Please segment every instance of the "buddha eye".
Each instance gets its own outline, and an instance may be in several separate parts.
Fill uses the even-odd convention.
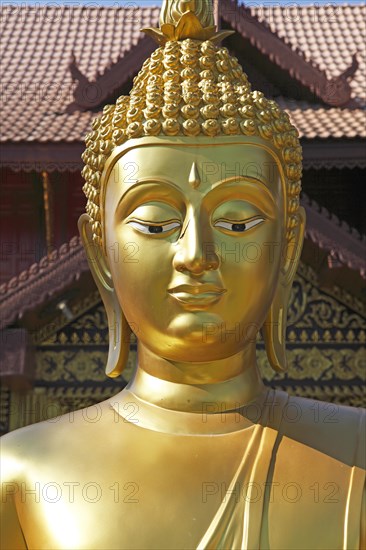
[[[229,222],[222,220],[215,222],[214,227],[219,227],[227,230],[231,232],[244,232],[259,224],[265,220],[262,218],[258,218],[256,219],[245,222]]]
[[[182,225],[178,222],[171,222],[163,224],[152,224],[140,222],[133,220],[128,222],[132,226],[139,231],[145,234],[160,234],[169,232],[180,227]]]

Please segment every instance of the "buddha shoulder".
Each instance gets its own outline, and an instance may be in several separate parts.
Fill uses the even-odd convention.
[[[27,469],[34,465],[62,462],[65,458],[82,459],[92,452],[98,445],[103,446],[113,443],[109,440],[115,436],[113,426],[117,425],[115,417],[115,413],[111,407],[109,400],[89,407],[25,427],[16,430],[5,435],[1,439],[1,454],[2,478],[10,480],[26,474]]]
[[[284,436],[305,446],[313,449],[346,463],[365,467],[365,460],[362,451],[365,445],[365,435],[366,413],[365,409],[346,406],[300,397],[290,396],[282,412],[282,423],[281,430]],[[357,465],[359,461],[363,462]]]

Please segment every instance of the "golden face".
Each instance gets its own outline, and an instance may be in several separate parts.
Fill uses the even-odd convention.
[[[139,340],[153,352],[167,359],[178,361],[207,361],[226,358],[242,350],[249,341],[253,341],[264,320],[275,291],[281,265],[281,253],[285,232],[283,188],[279,170],[273,156],[258,140],[250,144],[217,142],[192,144],[192,139],[181,142],[141,146],[130,149],[113,165],[106,186],[104,219],[106,252],[115,290],[127,320]]]

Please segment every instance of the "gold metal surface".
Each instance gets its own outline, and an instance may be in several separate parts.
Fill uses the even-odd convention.
[[[209,40],[217,44],[235,31],[226,31],[216,32],[216,27],[214,24],[214,10],[210,0],[163,0],[159,23],[161,28],[146,28],[141,30],[149,35],[159,44],[165,44],[169,41],[180,40],[187,38],[202,40]]]
[[[305,215],[299,204],[301,157],[296,131],[275,104],[254,93],[228,52],[208,42],[189,40],[169,41],[143,66],[129,98],[118,99],[116,106],[108,106],[87,137],[84,174],[89,207],[78,223],[91,269],[107,312],[109,332],[108,376],[119,376],[127,363],[131,331],[138,340],[138,363],[133,377],[125,389],[100,404],[13,432],[3,438],[2,485],[2,547],[6,549],[251,549],[361,548],[365,545],[362,509],[365,419],[361,410],[299,398],[264,387],[256,361],[256,341],[261,330],[271,368],[278,373],[286,369],[285,337],[289,300],[304,237]],[[194,3],[176,3],[181,11],[194,10]]]

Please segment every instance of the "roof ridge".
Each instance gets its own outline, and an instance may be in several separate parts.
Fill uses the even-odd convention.
[[[327,259],[329,268],[342,267],[342,264],[354,270],[358,271],[363,279],[366,279],[366,267],[365,252],[366,236],[361,234],[347,223],[341,220],[326,208],[321,206],[315,201],[311,200],[307,195],[302,194],[301,198],[301,202],[305,208],[308,222],[305,229],[305,234],[322,249],[328,251]]]
[[[357,240],[361,242],[366,244],[366,234],[361,234],[358,230],[347,223],[346,221],[342,220],[335,214],[325,207],[321,205],[315,200],[309,197],[306,193],[302,192],[301,199],[306,202],[309,207],[314,209],[318,213],[323,216],[325,215],[327,220],[346,232],[351,236]]]
[[[38,278],[40,274],[46,274],[56,269],[60,263],[63,263],[67,257],[79,252],[81,245],[81,237],[76,235],[68,242],[63,244],[57,249],[53,250],[50,254],[43,257],[37,262],[33,263],[30,267],[24,270],[18,275],[13,277],[7,282],[0,285],[0,304],[5,294],[8,297],[10,293],[19,292],[19,287],[25,286],[29,286],[34,278]]]
[[[272,29],[268,21],[260,19],[255,12],[243,4],[239,4],[237,0],[222,0],[220,6],[220,16],[236,31],[258,48],[260,52],[296,80],[319,97],[324,103],[334,106],[346,106],[351,98],[351,89],[348,79],[355,74],[358,67],[356,54],[353,55],[352,64],[335,78],[328,78],[327,72],[314,63],[311,58],[307,59],[304,52],[297,45],[292,47],[290,43]]]
[[[88,264],[85,252],[79,236],[75,236],[71,240],[52,252],[48,257],[44,257],[40,261],[24,271],[18,276],[13,278],[7,283],[1,285],[0,301],[2,309],[2,315],[0,319],[0,329],[10,325],[23,316],[25,312],[38,307],[48,298],[62,291],[74,281],[79,279],[81,274],[88,271]]]
[[[138,39],[136,43],[131,45],[117,61],[109,64],[104,68],[103,72],[99,72],[91,82],[77,67],[75,57],[71,61],[69,68],[70,72],[74,80],[78,80],[78,84],[73,93],[74,101],[68,105],[66,109],[71,112],[75,108],[80,108],[88,111],[95,108],[101,108],[106,99],[125,83],[130,76],[134,73],[135,66],[140,61],[142,65],[144,59],[149,56],[156,47],[152,39],[142,34]],[[90,85],[98,85],[99,92],[94,101],[89,99],[84,90]]]
[[[269,21],[265,19],[261,20],[259,18],[255,13],[255,9],[253,10],[249,7],[248,9],[250,14],[255,17],[260,24],[267,28],[268,31],[275,37],[280,40],[288,46],[289,46],[291,50],[304,59],[304,61],[310,64],[315,68],[321,72],[326,76],[325,70],[320,69],[319,65],[311,60],[308,61],[305,56],[305,53],[299,47],[292,44],[291,40],[287,37],[282,37],[271,28]],[[272,9],[271,6],[263,6],[266,10],[270,11]],[[240,8],[244,7],[241,3]],[[285,8],[285,6],[280,6],[281,8]],[[237,4],[237,0],[233,0],[236,2]]]

